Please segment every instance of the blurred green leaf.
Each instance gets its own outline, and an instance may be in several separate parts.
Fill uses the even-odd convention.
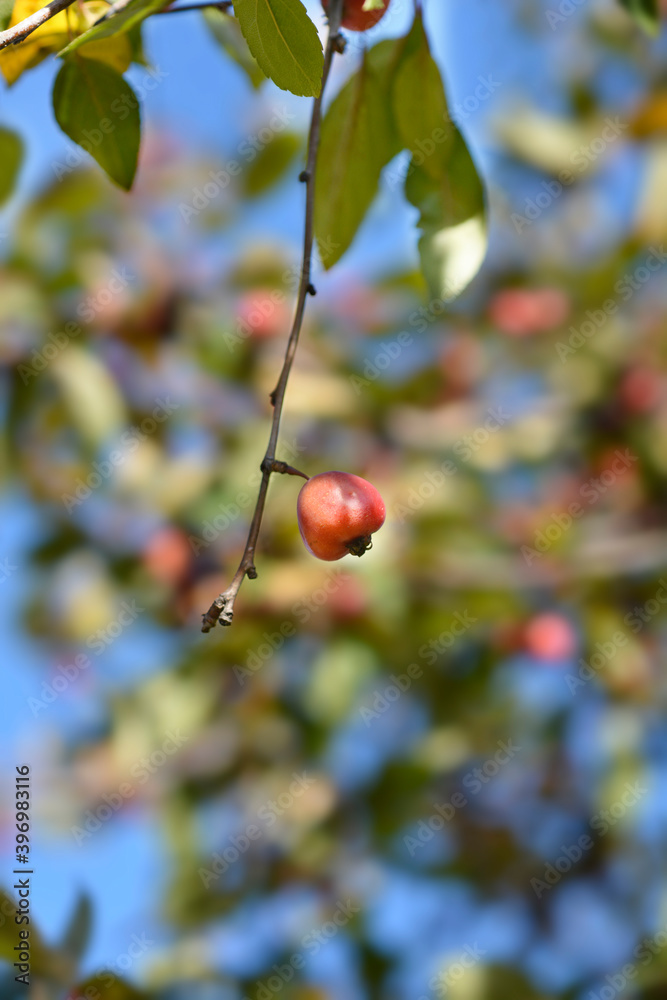
[[[33,921],[30,923],[30,963],[32,975],[63,982],[67,976],[70,965],[64,958],[47,947]],[[0,960],[12,963],[16,960],[15,946],[19,943],[19,932],[25,925],[16,925],[14,918],[18,903],[7,893],[0,888]]]
[[[651,36],[657,36],[660,29],[660,24],[658,4],[658,0],[620,0],[621,3],[632,16],[643,30]]]
[[[237,20],[228,14],[215,8],[208,8],[203,11],[204,19],[213,36],[230,58],[244,70],[253,88],[258,89],[266,78],[252,54],[244,38]]]
[[[302,146],[302,138],[296,133],[282,133],[273,138],[269,144],[260,151],[258,155],[250,164],[244,172],[241,179],[243,193],[247,197],[256,197],[268,189],[279,180],[293,161],[297,153]]]
[[[339,260],[351,243],[375,196],[382,168],[400,151],[400,142],[395,130],[387,97],[388,74],[392,56],[402,47],[403,39],[381,43],[365,53],[361,67],[344,86],[332,103],[322,123],[315,196],[315,228],[323,265],[328,269]]]
[[[53,91],[53,104],[56,120],[66,134],[90,153],[113,181],[126,190],[130,189],[136,170],[140,140],[140,117],[138,101],[133,91],[120,74],[109,66],[96,60],[76,58],[65,62],[57,76]]]
[[[92,906],[90,898],[86,893],[81,893],[75,906],[73,914],[64,936],[62,944],[62,950],[78,964],[84,954],[89,942],[92,926]]]
[[[104,970],[77,984],[73,992],[74,997],[97,996],[103,996],[105,1000],[147,1000],[149,995],[145,992],[136,988],[131,984],[119,978],[114,972]]]
[[[4,127],[0,127],[0,205],[9,198],[14,188],[24,155],[24,149],[22,140],[18,134]]]
[[[265,74],[282,89],[290,91],[298,96],[316,96],[320,93],[323,64],[323,51],[317,30],[300,0],[235,0],[234,12],[251,53]]]
[[[5,30],[9,24],[11,19],[14,4],[14,0],[0,0],[0,30]]]

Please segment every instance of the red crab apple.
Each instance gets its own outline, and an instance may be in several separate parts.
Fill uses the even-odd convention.
[[[366,31],[379,22],[386,12],[389,5],[390,0],[382,0],[379,6],[364,10],[364,4],[368,0],[344,0],[341,26],[349,30],[360,32]],[[330,0],[322,0],[323,10],[328,11]]]
[[[308,480],[301,489],[297,503],[297,512],[300,531],[305,544],[309,551],[318,558],[328,561],[337,560],[350,553],[360,557],[371,545],[371,535],[381,527],[385,519],[385,505],[377,489],[367,481],[356,475],[338,471],[331,471],[316,475]]]

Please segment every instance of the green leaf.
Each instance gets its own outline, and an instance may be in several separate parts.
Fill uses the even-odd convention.
[[[86,893],[81,893],[77,902],[71,919],[65,934],[62,945],[62,950],[78,964],[85,951],[89,941],[92,924],[92,907],[90,898]]]
[[[658,36],[660,29],[660,21],[658,5],[658,0],[620,0],[621,3],[646,33],[651,36]]]
[[[23,143],[18,133],[0,126],[0,204],[7,200],[14,188],[23,158],[24,152]]]
[[[0,0],[0,31],[5,30],[10,23],[14,4],[14,0]]]
[[[287,132],[275,136],[268,145],[264,147],[246,169],[241,177],[242,190],[245,196],[252,198],[258,196],[278,182],[287,169],[302,146],[302,139],[298,134]]]
[[[258,89],[266,78],[250,51],[241,31],[238,21],[233,17],[215,8],[206,8],[203,12],[204,19],[213,36],[229,57],[244,70],[253,88]]]
[[[127,32],[148,17],[167,6],[173,0],[130,0],[130,2],[117,13],[91,28],[75,39],[57,54],[61,57],[69,55],[82,45],[94,40],[111,37],[119,32]]]
[[[484,191],[474,163],[461,134],[450,118],[444,88],[437,65],[431,55],[428,41],[419,13],[407,39],[400,64],[394,76],[393,104],[396,121],[402,140],[413,153],[405,184],[406,197],[420,212],[418,226],[422,231],[419,246],[422,270],[431,294],[436,299],[448,301],[460,294],[477,272],[484,258],[487,246]]]
[[[78,58],[64,63],[55,81],[53,92],[53,104],[56,120],[66,134],[90,153],[114,182],[124,189],[129,191],[136,171],[140,140],[140,122],[139,103],[133,91],[120,74],[104,63],[91,59]]]
[[[322,263],[327,269],[337,262],[351,243],[376,193],[382,168],[400,151],[401,145],[394,126],[387,96],[387,87],[397,48],[404,40],[382,42],[367,52],[360,68],[344,86],[332,103],[322,123],[315,193],[315,228]]]
[[[323,65],[323,51],[317,30],[300,0],[235,0],[234,12],[250,51],[264,73],[282,89],[290,91],[298,96],[316,97],[320,94]]]
[[[418,14],[406,39],[400,63],[394,75],[392,85],[392,100],[396,124],[403,144],[417,158],[422,160],[425,171],[436,180],[442,172],[442,161],[446,161],[453,136],[447,102],[439,69],[431,54],[421,18]]]
[[[405,184],[406,197],[420,212],[418,226],[423,231],[419,243],[421,266],[431,296],[441,301],[449,301],[459,295],[474,277],[483,262],[487,246],[487,239],[483,188],[463,139],[458,132],[448,171],[437,182],[421,167],[412,162]]]

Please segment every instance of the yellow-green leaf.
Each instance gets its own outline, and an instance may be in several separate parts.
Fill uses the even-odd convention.
[[[23,158],[24,149],[22,139],[13,131],[0,126],[0,204],[7,200],[13,191]]]
[[[399,40],[382,42],[366,53],[361,67],[345,85],[332,103],[322,123],[315,196],[315,229],[323,265],[328,269],[338,260],[350,245],[376,193],[382,168],[400,151],[400,143],[394,127],[387,96],[387,86],[392,58]]]
[[[235,0],[234,12],[250,51],[264,73],[282,89],[287,90],[299,96],[315,97],[320,93],[323,64],[323,51],[317,30],[300,0]]]
[[[128,4],[107,20],[93,26],[59,52],[60,57],[70,54],[81,46],[93,41],[111,37],[120,32],[127,32],[141,22],[150,15],[162,9],[169,4],[172,0],[131,0]]]

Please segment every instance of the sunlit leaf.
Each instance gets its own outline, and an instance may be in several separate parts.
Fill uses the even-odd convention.
[[[323,64],[322,47],[317,30],[300,0],[235,0],[234,12],[250,51],[264,73],[278,86],[299,96],[316,96],[320,93]]]
[[[75,4],[46,21],[19,44],[0,50],[0,69],[9,85],[13,84],[24,71],[37,65],[50,54],[59,50],[75,36],[81,35],[110,7],[106,0],[90,0],[85,3]],[[42,0],[16,0],[9,24],[13,26],[43,7]],[[120,50],[116,48],[101,55],[92,56],[109,62],[119,68],[122,61]]]
[[[438,300],[449,301],[459,295],[476,275],[486,255],[487,237],[483,189],[465,144],[459,135],[452,154],[448,174],[435,182],[422,167],[412,166],[405,187],[407,199],[420,211],[418,225],[422,232],[419,243],[421,265],[431,296]]]
[[[229,57],[244,70],[253,88],[257,89],[266,78],[249,49],[236,18],[215,8],[208,8],[203,11],[204,19],[213,36]]]
[[[596,117],[579,121],[530,109],[516,109],[511,115],[499,121],[496,126],[496,132],[508,151],[518,159],[560,179],[562,183],[569,184],[587,175],[601,163],[607,150],[623,135],[627,126],[618,116]]]
[[[7,200],[14,188],[23,158],[24,152],[23,143],[20,137],[13,131],[0,126],[0,204]]]
[[[420,212],[418,225],[422,232],[419,244],[421,264],[431,297],[447,302],[461,293],[477,272],[484,258],[487,246],[484,190],[474,163],[461,134],[449,117],[444,89],[437,66],[432,58],[421,18],[417,14],[395,79],[393,97],[397,125],[403,140],[414,153],[404,184],[406,197]]]
[[[113,68],[96,60],[76,58],[65,62],[56,79],[53,92],[53,103],[56,120],[66,134],[90,153],[117,184],[127,190],[131,187],[136,169],[140,142],[140,117],[138,101],[130,86]]]
[[[111,37],[120,32],[128,32],[147,17],[168,5],[171,0],[130,0],[130,2],[118,12],[105,21],[92,27],[82,35],[77,38],[59,52],[60,57],[69,54],[81,46],[93,41]]]
[[[72,422],[76,426],[84,440],[97,447],[117,432],[126,420],[124,400],[117,385],[109,371],[93,354],[71,344],[67,350],[62,352],[51,364],[51,371],[60,388]]]
[[[336,262],[350,245],[376,193],[382,168],[401,150],[400,142],[395,130],[387,97],[388,66],[398,43],[387,40],[365,53],[361,67],[345,85],[332,103],[322,123],[315,198],[315,228],[323,264],[327,269]]]

